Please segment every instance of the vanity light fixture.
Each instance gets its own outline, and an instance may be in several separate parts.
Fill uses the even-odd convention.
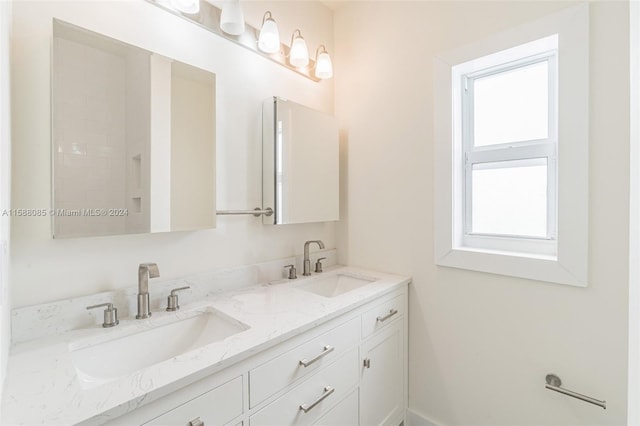
[[[330,56],[327,51],[325,45],[320,45],[316,52],[316,58],[315,69],[314,73],[317,78],[322,79],[328,79],[332,78],[333,74],[332,62]]]
[[[266,11],[263,17],[262,24],[259,36],[258,44],[258,48],[263,52],[271,54],[278,52],[280,49],[280,40],[279,31],[276,23],[272,16],[271,11]]]
[[[172,7],[181,12],[189,14],[198,14],[200,9],[200,0],[171,0],[170,3]]]
[[[331,59],[325,47],[321,46],[316,52],[315,60],[309,57],[308,48],[300,30],[296,29],[292,35],[290,48],[283,44],[275,21],[270,11],[265,12],[260,29],[245,23],[240,0],[146,0],[146,1],[182,18],[257,54],[313,81],[318,82],[324,79],[332,78],[333,73]],[[191,9],[184,5],[192,5]]]
[[[221,30],[230,35],[242,35],[245,31],[245,24],[243,12],[239,0],[224,0],[220,20],[220,26]]]
[[[306,67],[309,62],[309,55],[307,46],[305,41],[301,34],[300,30],[296,28],[292,35],[291,45],[289,55],[289,61],[292,66],[299,68]]]

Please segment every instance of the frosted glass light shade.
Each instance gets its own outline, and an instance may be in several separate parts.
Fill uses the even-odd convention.
[[[300,35],[293,39],[290,51],[290,64],[295,67],[304,67],[308,65],[309,61],[309,55],[307,46],[305,41],[303,37]]]
[[[261,29],[258,42],[258,48],[262,51],[270,54],[278,52],[280,49],[280,38],[279,33],[276,22],[271,18],[267,18],[264,22]]]
[[[171,6],[181,12],[191,14],[195,14],[199,13],[200,5],[198,0],[171,0],[170,2]]]
[[[332,64],[330,56],[328,52],[324,51],[317,56],[315,70],[315,76],[320,79],[330,79],[333,75]]]
[[[220,21],[220,28],[226,33],[232,35],[242,35],[245,31],[245,25],[243,12],[239,0],[224,0],[222,10]]]

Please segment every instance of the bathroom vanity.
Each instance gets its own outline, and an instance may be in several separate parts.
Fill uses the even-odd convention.
[[[294,280],[284,279],[222,291],[210,291],[191,280],[195,297],[190,301],[186,293],[182,308],[175,312],[162,312],[158,301],[150,319],[136,320],[125,314],[117,327],[103,328],[99,325],[70,330],[20,343],[14,347],[2,411],[2,424],[163,425],[346,425],[397,425],[404,421],[407,398],[407,278],[347,267],[328,267],[326,272]],[[70,300],[67,309],[79,304]]]

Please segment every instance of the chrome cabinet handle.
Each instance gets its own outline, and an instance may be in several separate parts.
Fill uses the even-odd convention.
[[[188,426],[205,426],[205,423],[198,417],[196,417],[196,418],[190,421],[187,425]]]
[[[384,322],[398,313],[398,310],[394,309],[390,309],[389,313],[387,315],[383,316],[378,316],[376,319],[377,322]]]
[[[335,348],[329,345],[325,345],[324,348],[323,352],[322,352],[315,357],[310,360],[308,360],[304,359],[299,361],[299,365],[301,365],[306,368],[307,367],[312,364],[316,362],[323,357],[335,350]]]
[[[303,404],[299,406],[299,410],[304,411],[302,412],[306,413],[312,409],[321,402],[333,393],[335,392],[335,389],[330,386],[326,386],[323,393],[319,398],[309,405],[305,404]]]

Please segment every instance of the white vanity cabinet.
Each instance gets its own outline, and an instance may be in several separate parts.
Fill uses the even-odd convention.
[[[109,425],[196,426],[241,425],[248,426],[322,425],[329,426],[398,426],[404,421],[407,402],[407,346],[406,329],[407,284],[364,304],[348,311],[313,328],[141,407],[108,423]]]
[[[401,321],[395,321],[384,330],[379,332],[361,345],[361,355],[363,362],[360,384],[360,425],[393,425],[401,423],[395,419],[402,419],[404,408],[404,383],[403,369],[404,365],[403,330],[403,325]]]
[[[376,305],[362,315],[362,332],[363,340],[360,347],[362,362],[360,385],[360,424],[368,426],[379,425],[397,425],[403,420],[406,403],[406,314],[406,293]]]
[[[358,384],[358,348],[355,347],[337,361],[329,366],[323,368],[291,390],[250,417],[250,426],[311,425],[339,401],[345,398]]]
[[[251,407],[255,407],[276,392],[299,379],[334,362],[350,349],[357,347],[360,324],[358,318],[354,318],[337,327],[310,340],[253,369],[249,373],[249,399]],[[357,359],[353,363],[357,365]]]

